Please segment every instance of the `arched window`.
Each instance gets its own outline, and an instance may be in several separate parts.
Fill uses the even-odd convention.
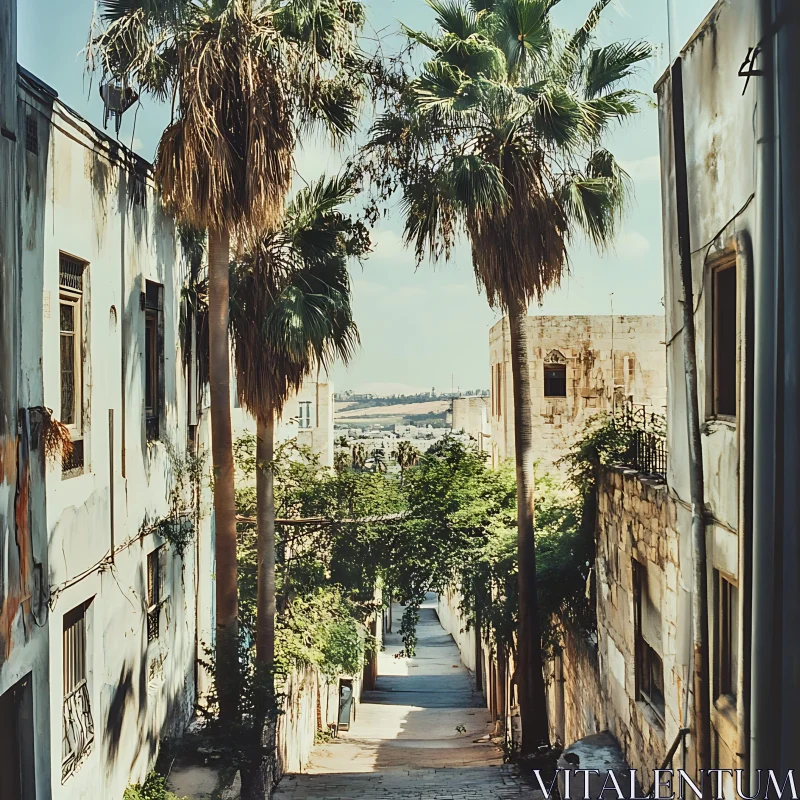
[[[545,358],[544,367],[544,393],[545,397],[567,397],[566,372],[566,358],[559,350],[551,350]]]

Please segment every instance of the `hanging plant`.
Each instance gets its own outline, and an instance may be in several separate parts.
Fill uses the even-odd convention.
[[[43,409],[42,418],[42,439],[44,447],[45,456],[48,463],[53,464],[59,461],[63,463],[69,460],[73,451],[73,444],[70,432],[66,425],[53,417],[51,409]]]

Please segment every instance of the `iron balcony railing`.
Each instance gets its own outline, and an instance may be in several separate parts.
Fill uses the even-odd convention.
[[[663,416],[648,410],[646,406],[627,402],[614,409],[614,424],[617,429],[626,433],[629,439],[629,445],[621,460],[624,464],[640,472],[666,479],[667,465],[666,423]]]
[[[64,700],[63,707],[62,779],[63,784],[75,771],[91,750],[94,739],[94,726],[91,710],[87,683],[84,679]]]

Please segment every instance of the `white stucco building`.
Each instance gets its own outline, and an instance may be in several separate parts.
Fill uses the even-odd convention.
[[[51,88],[17,67],[13,50],[14,17],[8,1],[0,4],[2,151],[3,225],[20,232],[16,243],[2,236],[2,342],[4,418],[15,421],[3,429],[0,499],[0,628],[0,795],[5,800],[120,798],[129,782],[143,779],[154,763],[162,736],[181,732],[195,708],[197,649],[210,640],[214,569],[210,515],[186,472],[187,454],[207,449],[203,409],[179,333],[180,298],[185,274],[173,220],[162,211],[148,164],[66,107]],[[72,455],[46,454],[43,437],[52,416],[66,426]],[[182,548],[173,533],[193,531]]]

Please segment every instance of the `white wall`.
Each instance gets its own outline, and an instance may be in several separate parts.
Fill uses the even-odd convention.
[[[758,252],[758,205],[755,168],[757,160],[754,130],[756,87],[752,79],[746,91],[737,69],[755,38],[757,6],[744,0],[717,2],[701,27],[682,50],[686,145],[699,395],[707,517],[709,603],[713,604],[714,568],[722,570],[732,581],[738,581],[740,471],[739,437],[741,420],[715,419],[711,405],[712,371],[711,259],[729,246],[733,236],[740,232],[750,237],[754,254]],[[690,591],[692,587],[689,463],[685,383],[682,290],[678,246],[672,113],[672,87],[668,72],[656,85],[659,109],[667,330],[669,486],[679,502],[678,527],[681,554],[680,585]],[[737,768],[738,747],[735,711],[712,702],[712,717],[715,767]],[[741,333],[745,328],[745,275],[738,269],[738,402],[742,396],[747,353]],[[712,605],[710,663],[715,663]]]
[[[23,398],[32,403],[37,385],[43,386],[42,404],[60,414],[59,293],[59,252],[88,261],[84,274],[84,401],[85,467],[82,475],[64,480],[59,462],[48,465],[46,529],[49,537],[50,731],[37,731],[37,746],[49,746],[52,795],[57,798],[119,798],[130,782],[143,779],[155,761],[161,735],[181,731],[193,709],[195,694],[196,628],[196,546],[200,545],[207,560],[210,518],[205,516],[183,558],[167,545],[159,638],[147,644],[147,554],[163,542],[152,526],[169,512],[168,497],[176,481],[167,447],[182,455],[187,447],[187,386],[178,331],[179,300],[184,273],[173,222],[162,210],[145,167],[138,197],[131,192],[136,178],[122,162],[121,150],[56,101],[52,117],[51,137],[37,155],[26,152],[22,216],[23,318],[28,322],[22,348]],[[62,784],[62,639],[64,614],[91,599],[87,614],[88,683],[95,742],[79,769]],[[164,285],[164,423],[159,441],[146,442],[144,418],[144,312],[139,302],[147,279]],[[40,88],[27,84],[20,90],[20,110],[35,109],[44,131],[51,113]],[[200,636],[210,630],[208,591]],[[113,410],[113,433],[108,413]]]

